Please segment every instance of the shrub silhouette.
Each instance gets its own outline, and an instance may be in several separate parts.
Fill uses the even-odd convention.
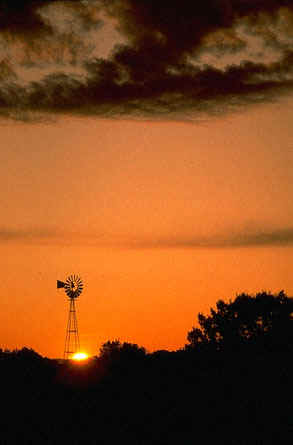
[[[99,359],[109,362],[115,362],[121,360],[136,360],[140,359],[144,357],[146,353],[145,348],[140,347],[136,344],[126,342],[122,343],[118,340],[108,341],[101,346],[100,350]]]

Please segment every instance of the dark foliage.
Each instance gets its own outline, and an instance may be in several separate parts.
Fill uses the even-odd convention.
[[[257,348],[261,350],[285,349],[291,351],[293,347],[293,299],[289,298],[281,291],[277,296],[270,293],[262,292],[252,296],[243,293],[234,300],[227,303],[221,300],[216,303],[216,309],[211,309],[209,316],[198,314],[198,321],[201,328],[193,328],[188,334],[189,347],[196,348],[209,347],[217,350],[234,349],[238,349],[242,347]]]
[[[293,393],[291,382],[293,367],[292,359],[291,318],[292,300],[282,292],[277,295],[262,293],[255,296],[241,295],[228,303],[218,302],[216,310],[211,310],[210,316],[199,315],[200,328],[192,330],[188,335],[189,343],[185,348],[176,352],[161,351],[146,353],[145,349],[133,344],[115,341],[104,343],[98,356],[81,365],[73,363],[46,359],[33,351],[25,348],[19,351],[0,351],[2,415],[0,419],[0,444],[8,444],[95,444],[162,445],[225,444],[232,445],[280,444],[293,442],[293,428],[292,415]]]

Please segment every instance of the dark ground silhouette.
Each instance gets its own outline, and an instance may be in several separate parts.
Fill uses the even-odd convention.
[[[1,391],[0,444],[129,444],[170,445],[208,444],[263,445],[293,443],[293,363],[292,359],[293,341],[293,299],[289,298],[282,292],[276,295],[263,292],[253,296],[243,294],[228,303],[220,301],[207,317],[199,313],[199,328],[193,328],[188,334],[188,343],[183,349],[175,352],[159,351],[147,353],[143,347],[118,341],[104,343],[98,356],[81,365],[44,358],[30,349],[0,352]]]

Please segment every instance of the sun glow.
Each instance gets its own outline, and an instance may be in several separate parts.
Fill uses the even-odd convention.
[[[88,359],[88,354],[87,354],[83,352],[79,352],[75,353],[72,357],[73,360],[78,361],[82,361]]]

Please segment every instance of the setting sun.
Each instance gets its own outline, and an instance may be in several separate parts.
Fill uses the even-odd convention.
[[[88,359],[88,354],[87,354],[83,352],[79,352],[75,353],[72,357],[73,360],[78,361],[82,361]]]

